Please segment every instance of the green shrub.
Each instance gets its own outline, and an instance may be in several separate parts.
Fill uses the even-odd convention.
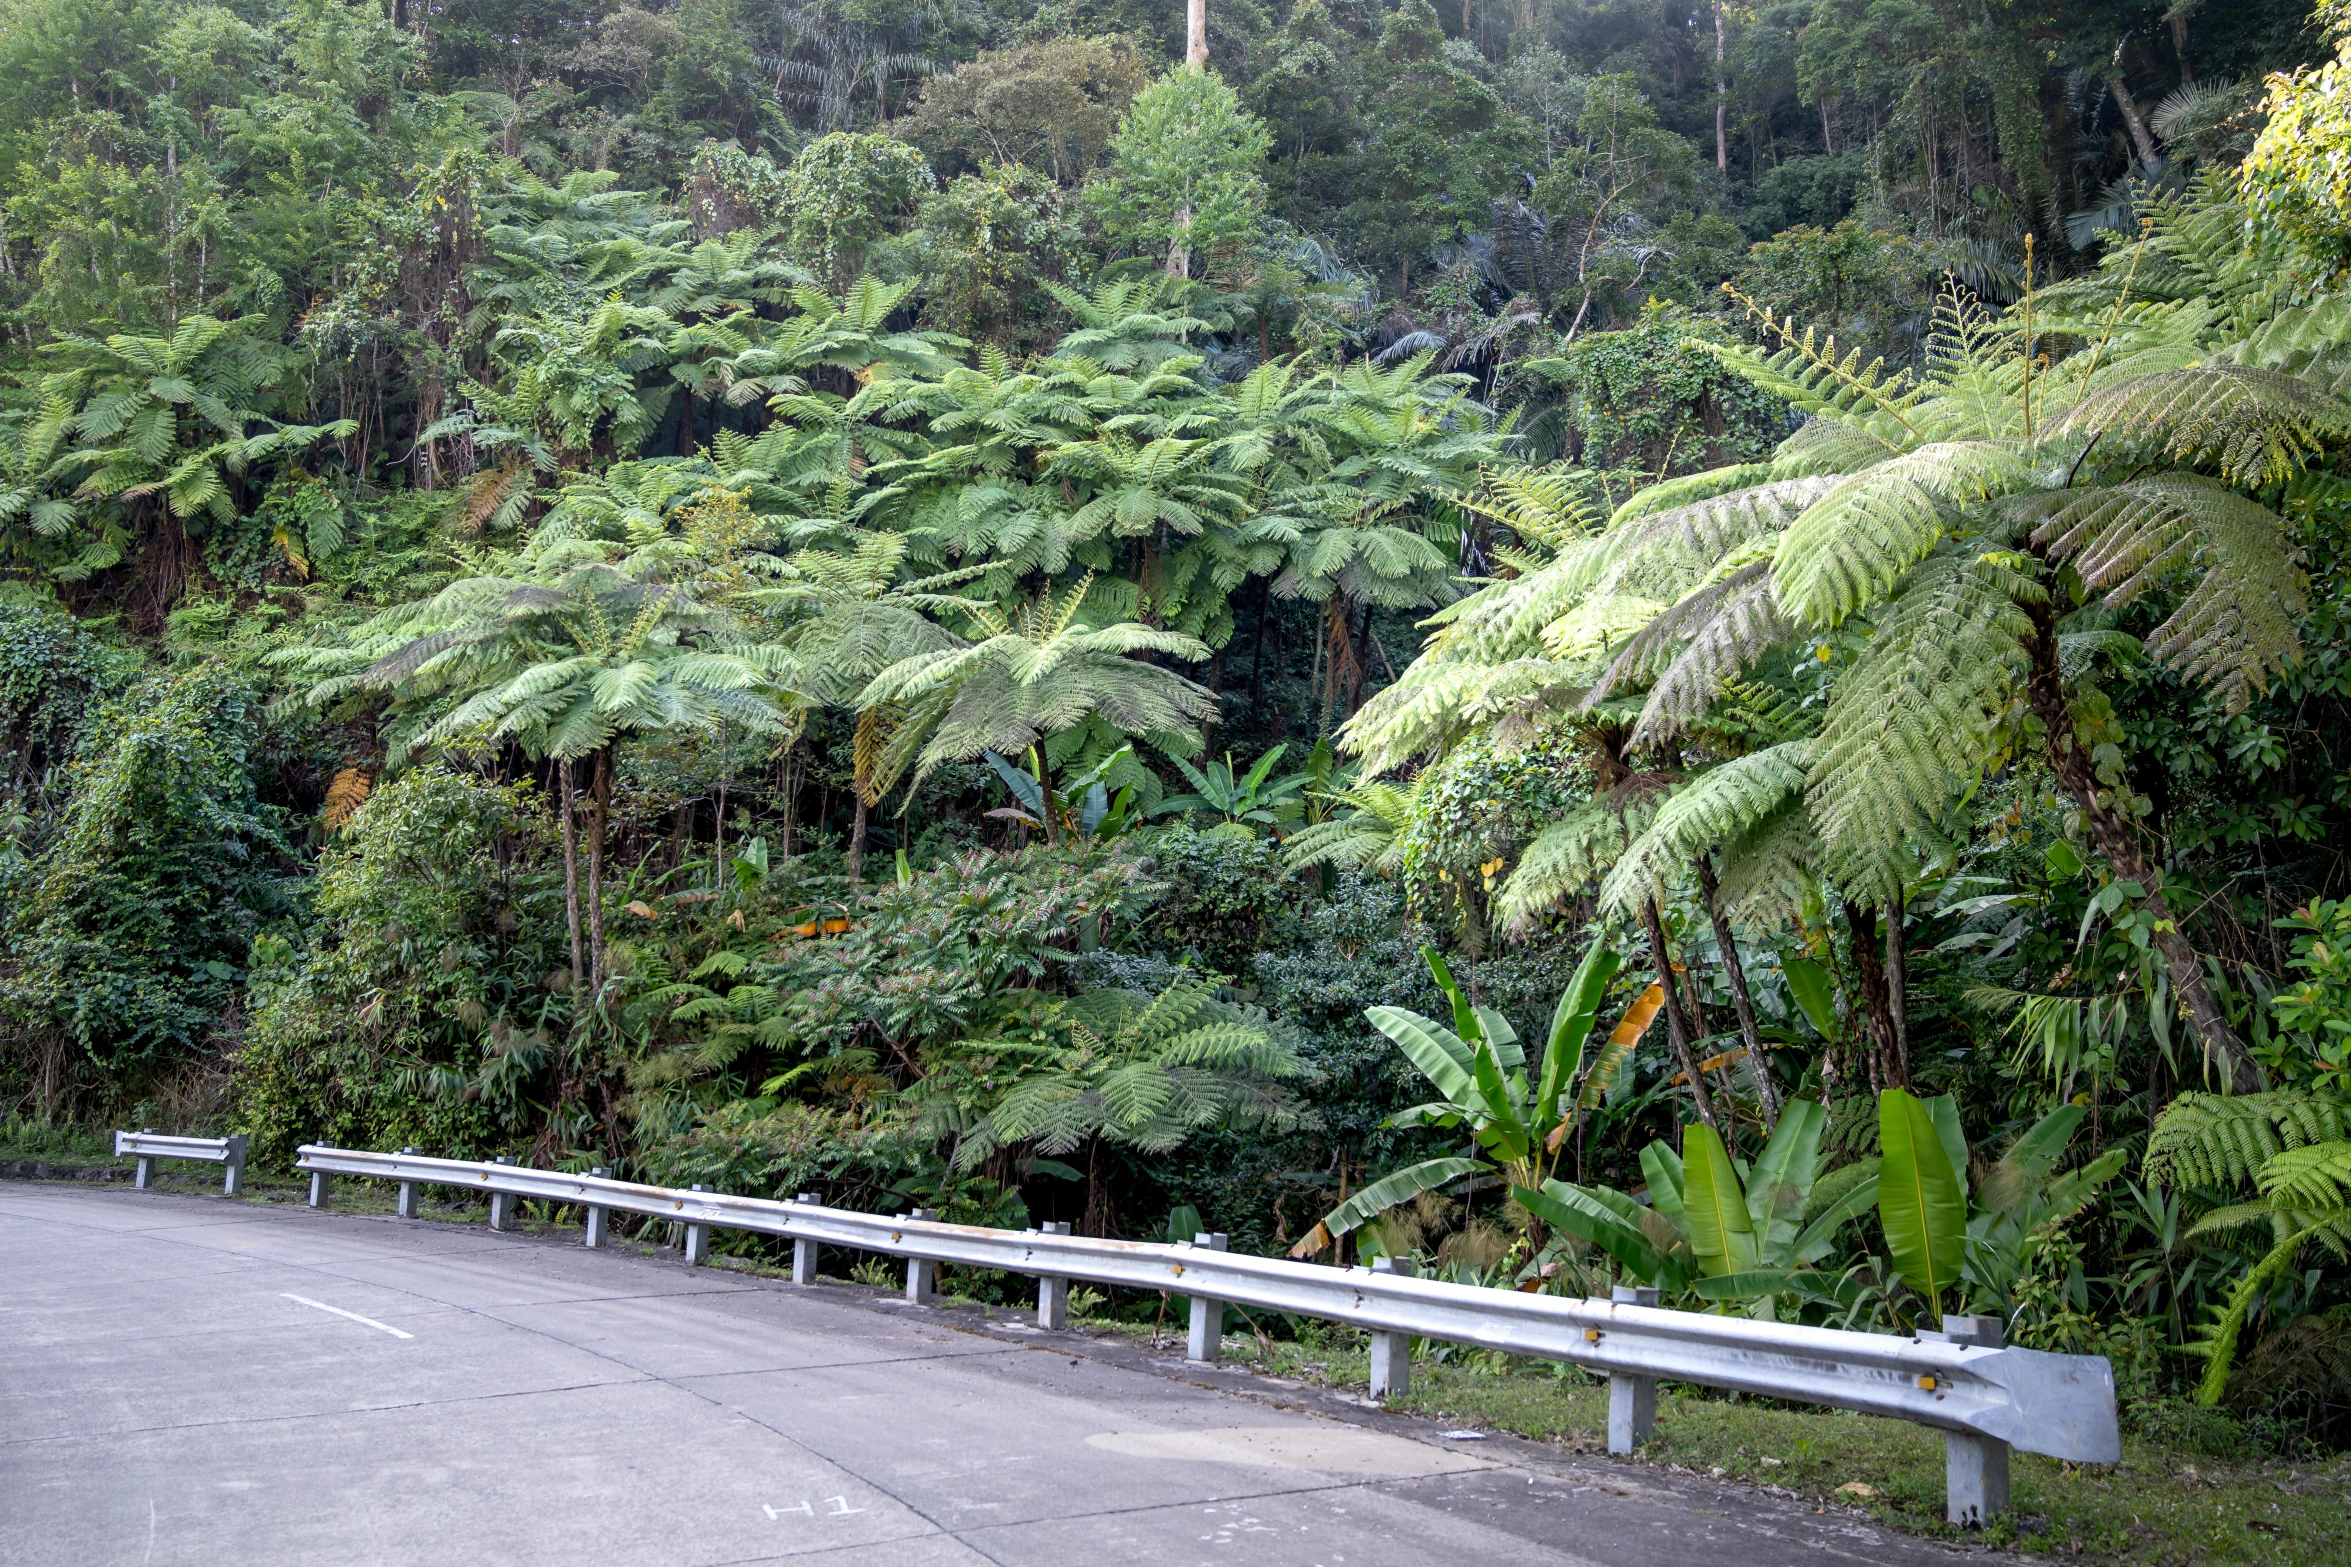
[[[318,1140],[363,1147],[414,1144],[467,1157],[518,1144],[541,1122],[541,1090],[553,1067],[568,1015],[562,875],[545,806],[529,786],[496,783],[436,766],[406,774],[367,799],[323,858],[316,885],[316,947],[300,955],[284,940],[254,944],[253,1020],[237,1064],[244,1114],[263,1157],[283,1161],[300,1142]]]

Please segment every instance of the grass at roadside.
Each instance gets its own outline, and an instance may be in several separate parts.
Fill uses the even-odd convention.
[[[2012,1457],[2013,1515],[1976,1539],[2050,1554],[2159,1567],[2234,1561],[2276,1567],[2330,1567],[2351,1562],[2351,1457],[2229,1462],[2129,1436],[2122,1464],[2109,1468],[2068,1465],[2027,1453]],[[1656,1436],[1634,1460],[1783,1489],[1825,1506],[1855,1507],[1908,1532],[1956,1537],[1943,1521],[1944,1461],[1940,1436],[1909,1424],[1836,1411],[1789,1408],[1669,1386],[1661,1389]],[[1596,1456],[1605,1450],[1606,1384],[1570,1368],[1422,1360],[1414,1363],[1412,1392],[1392,1407],[1462,1425],[1505,1431]],[[1228,1338],[1229,1354],[1275,1374],[1346,1387],[1366,1384],[1366,1357],[1360,1344],[1335,1333],[1321,1344]]]

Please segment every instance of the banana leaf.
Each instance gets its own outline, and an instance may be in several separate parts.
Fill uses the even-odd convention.
[[[1587,952],[1560,997],[1554,1011],[1535,1093],[1532,1122],[1536,1128],[1558,1125],[1561,1096],[1580,1073],[1589,1036],[1596,1022],[1597,1008],[1607,984],[1621,965],[1621,958],[1597,942]]]
[[[1336,1240],[1382,1212],[1485,1167],[1477,1161],[1457,1156],[1424,1161],[1390,1174],[1360,1190],[1325,1216],[1289,1251],[1292,1257],[1308,1257],[1330,1246]]]
[[[1966,1199],[1931,1112],[1916,1097],[1900,1089],[1886,1089],[1880,1095],[1881,1170],[1877,1203],[1891,1259],[1901,1276],[1928,1299],[1929,1317],[1939,1314],[1941,1294],[1959,1279],[1968,1217]]]
[[[1780,1254],[1780,1260],[1808,1266],[1827,1254],[1839,1230],[1847,1223],[1876,1204],[1879,1192],[1879,1176],[1872,1174],[1857,1182],[1849,1189],[1825,1205]]]
[[[1944,1094],[1922,1102],[1933,1123],[1940,1143],[1956,1177],[1963,1205],[1970,1192],[1970,1158],[1955,1096]]]
[[[1474,1078],[1486,1116],[1486,1124],[1478,1129],[1478,1142],[1495,1150],[1507,1163],[1526,1159],[1533,1138],[1518,1113],[1520,1100],[1505,1080],[1490,1043],[1481,1041],[1473,1057]]]
[[[1651,1207],[1673,1219],[1678,1224],[1682,1223],[1685,1181],[1684,1162],[1663,1140],[1653,1140],[1641,1151],[1640,1160],[1647,1183]]]
[[[1826,1111],[1816,1100],[1794,1099],[1784,1107],[1779,1124],[1748,1177],[1746,1189],[1748,1209],[1761,1256],[1779,1258],[1802,1225],[1802,1215],[1818,1174],[1820,1144],[1826,1125]]]
[[[1697,1122],[1684,1128],[1683,1228],[1703,1274],[1717,1276],[1751,1271],[1759,1261],[1757,1240],[1744,1193],[1721,1137],[1713,1128]]]
[[[1479,1105],[1471,1051],[1459,1037],[1411,1010],[1386,1005],[1366,1009],[1366,1020],[1398,1046],[1440,1093],[1467,1114]]]
[[[1663,1289],[1687,1288],[1685,1273],[1641,1232],[1637,1222],[1601,1199],[1601,1193],[1555,1180],[1545,1182],[1539,1191],[1513,1185],[1511,1194],[1524,1208],[1554,1228],[1578,1236],[1600,1248],[1637,1277],[1643,1278]],[[1639,1208],[1620,1194],[1608,1193],[1635,1210]]]

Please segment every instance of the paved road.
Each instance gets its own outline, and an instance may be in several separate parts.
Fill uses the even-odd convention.
[[[1953,1563],[1953,1553],[1788,1503],[1510,1442],[1445,1443],[1432,1425],[1241,1374],[1192,1372],[1115,1343],[903,1305],[850,1285],[803,1287],[480,1227],[328,1213],[165,1193],[0,1182],[0,1561],[23,1567],[314,1564],[717,1564],[806,1558],[867,1563],[1567,1564],[1827,1567],[1843,1563]]]

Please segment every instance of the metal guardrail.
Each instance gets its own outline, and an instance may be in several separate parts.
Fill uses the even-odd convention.
[[[808,1195],[791,1203],[490,1163],[304,1145],[297,1166],[311,1175],[310,1205],[326,1207],[331,1175],[398,1182],[402,1215],[415,1218],[418,1188],[428,1185],[485,1193],[494,1229],[509,1227],[517,1199],[584,1208],[588,1246],[605,1244],[609,1213],[631,1213],[683,1225],[688,1260],[704,1261],[712,1227],[792,1240],[794,1282],[814,1283],[818,1247],[829,1245],[905,1258],[909,1300],[931,1300],[939,1263],[1038,1277],[1040,1326],[1062,1328],[1071,1280],[1185,1295],[1192,1301],[1188,1355],[1200,1363],[1217,1359],[1224,1303],[1350,1325],[1372,1334],[1372,1394],[1383,1397],[1405,1390],[1411,1337],[1427,1338],[1574,1364],[1610,1378],[1609,1451],[1626,1454],[1652,1433],[1658,1381],[1686,1382],[1911,1421],[1946,1433],[1948,1517],[1974,1526],[2007,1509],[2010,1448],[2077,1462],[2116,1463],[2121,1455],[2111,1367],[2107,1359],[2003,1347],[1999,1318],[1944,1317],[1944,1332],[1897,1337],[1657,1308],[1655,1291],[1618,1289],[1614,1300],[1574,1299],[1419,1278],[1389,1261],[1351,1269],[1229,1253],[1220,1234],[1177,1245],[1071,1236],[1065,1224],[1020,1232],[942,1222],[922,1210],[894,1217],[827,1208]]]
[[[224,1164],[224,1196],[238,1196],[242,1188],[248,1140],[243,1133],[220,1139],[210,1139],[158,1135],[150,1128],[136,1132],[116,1131],[114,1152],[117,1157],[136,1156],[135,1186],[140,1190],[149,1187],[156,1159],[181,1159]]]

